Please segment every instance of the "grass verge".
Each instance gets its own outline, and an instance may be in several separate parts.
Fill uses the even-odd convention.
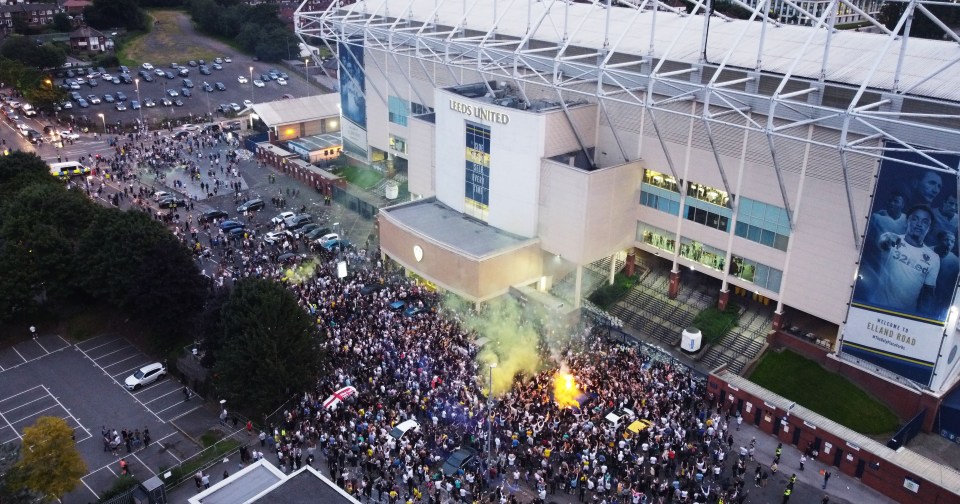
[[[365,190],[369,189],[375,186],[383,177],[382,173],[376,170],[369,168],[350,165],[341,168],[335,172],[339,176],[346,179],[349,183]]]
[[[588,300],[600,308],[605,310],[612,306],[624,296],[636,283],[636,277],[628,276],[619,271],[615,276],[613,284],[604,284],[588,296]]]
[[[729,303],[725,310],[722,311],[715,307],[708,308],[700,312],[694,319],[690,326],[700,329],[703,337],[703,344],[714,343],[720,340],[731,328],[735,326],[739,316],[739,311],[740,307],[733,303]]]
[[[891,410],[843,377],[825,370],[817,363],[789,350],[778,352],[767,352],[748,379],[769,390],[794,401],[803,406],[862,434],[873,435],[892,433],[898,426],[899,420]]]
[[[197,33],[185,31],[184,26],[193,26],[188,23],[182,22],[182,16],[189,16],[182,10],[155,9],[147,11],[152,20],[149,24],[153,27],[149,32],[137,35],[124,42],[119,57],[121,63],[131,66],[138,66],[143,62],[150,62],[159,67],[165,67],[171,62],[185,63],[190,60],[211,60],[223,54],[216,54],[212,49],[196,43]]]

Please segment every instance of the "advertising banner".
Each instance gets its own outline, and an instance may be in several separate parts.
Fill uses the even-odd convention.
[[[875,364],[918,383],[929,384],[939,351],[948,311],[954,297],[960,265],[957,254],[958,214],[957,174],[919,167],[902,162],[932,165],[931,161],[915,153],[893,151],[899,144],[887,144],[886,156],[898,159],[881,161],[874,199],[861,253],[860,267],[855,281],[853,299],[844,329],[841,351]],[[936,159],[954,169],[960,164],[960,156],[936,155]]]
[[[362,39],[358,39],[355,43],[338,42],[339,73],[342,121],[341,126],[342,136],[345,151],[356,156],[362,160],[367,161],[367,115],[365,99],[364,51]]]

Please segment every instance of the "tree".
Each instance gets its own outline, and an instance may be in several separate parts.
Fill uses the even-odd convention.
[[[50,44],[46,44],[39,46],[29,37],[19,36],[11,36],[6,39],[0,47],[0,54],[7,58],[21,62],[26,66],[36,69],[59,68],[66,62],[66,55],[62,49]],[[40,76],[35,72],[33,86],[40,82]]]
[[[24,487],[51,500],[58,499],[76,487],[80,482],[80,478],[87,473],[87,467],[80,455],[72,438],[74,432],[61,417],[39,417],[34,425],[24,428],[22,457],[15,466]]]
[[[99,29],[105,29],[120,26],[132,31],[146,30],[148,17],[136,0],[94,0],[92,4],[84,9],[83,15],[88,24]]]
[[[317,333],[311,319],[299,305],[293,294],[280,283],[262,279],[248,278],[238,281],[221,311],[223,330],[223,343],[214,367],[218,390],[237,407],[255,414],[265,414],[284,401],[289,393],[309,387],[318,369]]]
[[[201,274],[188,249],[171,235],[157,242],[148,249],[136,275],[138,281],[128,296],[126,308],[131,314],[148,323],[155,334],[170,335],[180,335],[186,332],[203,306],[209,284]],[[166,342],[176,342],[180,338],[165,339]]]
[[[53,18],[53,25],[55,30],[59,32],[70,32],[72,29],[72,23],[70,19],[70,16],[63,12],[56,13]]]

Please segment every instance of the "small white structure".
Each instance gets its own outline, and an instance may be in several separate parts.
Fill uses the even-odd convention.
[[[700,330],[694,327],[688,327],[682,331],[681,347],[684,352],[693,353],[700,350],[702,343],[702,335]]]

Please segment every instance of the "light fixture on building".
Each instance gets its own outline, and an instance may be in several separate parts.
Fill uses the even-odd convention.
[[[413,248],[414,257],[417,262],[421,261],[423,257],[423,250],[419,245],[415,245]]]

